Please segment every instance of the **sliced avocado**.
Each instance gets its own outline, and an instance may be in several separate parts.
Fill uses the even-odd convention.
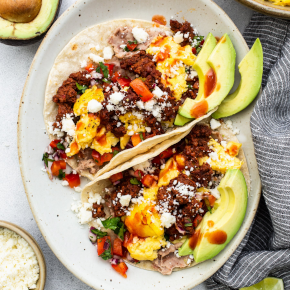
[[[237,89],[234,93],[227,96],[221,104],[216,112],[212,116],[217,119],[233,115],[239,112],[244,109],[254,100],[258,93],[260,89],[262,80],[263,68],[263,52],[261,43],[259,39],[257,39],[251,49],[239,64],[239,71],[241,76],[241,80],[239,85]]]
[[[186,118],[178,114],[177,113],[174,123],[174,125],[179,126],[184,126],[184,125],[192,120],[192,118]]]
[[[229,169],[226,173],[225,177],[221,180],[218,190],[222,196],[215,202],[212,214],[208,211],[204,216],[202,221],[196,229],[198,236],[196,246],[193,250],[190,247],[190,239],[186,240],[179,250],[179,255],[181,256],[193,254],[194,258],[197,263],[210,259],[217,255],[232,239],[239,229],[243,221],[246,212],[248,195],[246,181],[241,171],[237,169]]]
[[[17,41],[22,40],[27,40],[39,37],[42,34],[48,30],[54,19],[58,11],[59,3],[60,5],[61,0],[41,0],[41,7],[36,17],[31,21],[27,23],[21,22],[14,22],[17,20],[10,21],[15,18],[5,17],[9,19],[0,18],[0,36],[1,42],[6,44],[17,45]],[[1,16],[4,16],[5,12],[1,8]],[[12,7],[7,7],[10,9]],[[19,42],[20,44],[24,42]]]
[[[232,43],[228,35],[226,33],[220,40],[209,57],[207,62],[215,74],[216,82],[213,90],[208,97],[203,96],[200,100],[195,100],[187,98],[183,105],[179,109],[178,113],[183,116],[187,118],[193,118],[192,109],[202,103],[207,103],[206,113],[210,111],[219,105],[229,93],[234,83],[235,67],[235,63],[236,53]],[[208,73],[212,72],[210,70]]]
[[[198,94],[196,100],[202,99],[204,92],[205,76],[208,71],[210,70],[210,66],[208,65],[207,61],[210,55],[214,49],[216,45],[217,41],[215,37],[214,37],[212,33],[209,33],[207,36],[202,48],[197,57],[194,63],[193,67],[196,71],[198,75],[199,83],[199,87]]]

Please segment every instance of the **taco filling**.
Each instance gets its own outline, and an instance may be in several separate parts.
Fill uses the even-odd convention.
[[[99,245],[101,241],[108,243],[106,258],[110,260],[113,265],[124,263],[124,259],[139,265],[150,262],[150,267],[166,275],[171,274],[173,269],[186,267],[214,256],[229,242],[238,229],[243,219],[246,207],[247,193],[245,180],[240,170],[244,162],[237,157],[241,144],[224,138],[218,131],[213,131],[208,124],[197,124],[186,137],[157,156],[123,171],[110,176],[110,181],[102,190],[98,185],[101,181],[97,180],[94,186],[84,190],[82,196],[87,213],[91,210],[91,215],[87,221],[92,225],[90,232],[91,239],[98,244],[98,254],[103,258],[104,249]],[[223,191],[223,187],[227,189],[231,187],[230,178],[234,179],[234,184],[239,184],[236,175],[240,178],[245,189],[242,193],[235,192],[238,197],[229,197]],[[204,243],[203,237],[207,237],[212,230],[216,239],[211,240],[205,250],[200,250]],[[240,210],[229,208],[241,199],[244,200],[239,202]],[[223,226],[229,222],[238,223],[229,229]],[[239,216],[230,216],[233,212]],[[114,231],[108,234],[108,229]],[[217,253],[216,247],[220,247]],[[209,225],[210,229],[205,229]]]
[[[91,53],[83,56],[81,63],[82,71],[71,73],[58,89],[52,99],[57,108],[57,113],[54,121],[48,122],[49,132],[64,145],[65,156],[69,158],[73,157],[77,158],[77,165],[73,168],[80,173],[86,170],[92,175],[96,174],[100,167],[106,164],[117,154],[121,151],[135,147],[142,142],[155,136],[164,134],[174,129],[174,121],[180,107],[184,102],[186,98],[195,99],[197,95],[199,84],[197,73],[192,67],[204,41],[202,36],[198,36],[196,31],[188,21],[181,23],[175,20],[170,21],[171,30],[160,27],[141,28],[137,26],[133,27],[126,26],[117,28],[109,38],[107,48],[106,46],[101,54],[97,45],[90,48]]]

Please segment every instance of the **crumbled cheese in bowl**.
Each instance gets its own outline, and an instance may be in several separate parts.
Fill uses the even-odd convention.
[[[21,290],[34,289],[36,288],[36,284],[39,278],[39,267],[37,259],[35,254],[33,250],[27,242],[20,236],[14,232],[8,229],[4,228],[0,228],[0,290],[13,290],[17,289]]]

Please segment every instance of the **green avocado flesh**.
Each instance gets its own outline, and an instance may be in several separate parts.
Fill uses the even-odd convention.
[[[228,35],[226,33],[220,40],[211,53],[207,60],[207,63],[214,72],[216,80],[216,83],[213,90],[209,96],[205,98],[204,92],[198,100],[187,98],[183,105],[179,109],[178,113],[184,117],[189,118],[193,118],[191,111],[196,104],[202,100],[206,100],[208,105],[207,112],[212,110],[219,105],[223,101],[230,91],[234,83],[235,67],[235,63],[236,53],[232,43]]]
[[[239,71],[241,76],[241,80],[239,85],[237,89],[234,93],[227,96],[221,104],[218,109],[213,115],[213,118],[217,119],[230,116],[239,112],[244,109],[254,100],[258,93],[260,89],[262,80],[263,68],[263,52],[261,43],[259,39],[257,39],[251,49],[243,59],[239,65]]]
[[[37,15],[35,19],[28,23],[15,23],[4,19],[0,17],[0,39],[9,39],[22,40],[31,39],[36,37],[42,34],[49,28],[53,21],[57,11],[59,3],[59,0],[42,0],[42,5],[38,15]]]
[[[198,100],[202,98],[204,94],[205,74],[210,70],[210,66],[208,65],[207,61],[210,55],[216,46],[217,41],[215,37],[214,37],[212,33],[209,33],[207,36],[203,46],[194,63],[193,67],[196,71],[198,75],[199,83],[199,89],[198,94],[196,100]]]
[[[186,118],[178,114],[177,113],[174,123],[174,125],[179,126],[183,126],[187,123],[191,121],[193,119],[187,118]]]
[[[247,207],[248,192],[245,179],[241,171],[237,169],[229,169],[219,184],[218,189],[220,196],[216,201],[212,210],[212,213],[207,212],[194,232],[197,233],[197,242],[194,249],[190,248],[190,239],[187,239],[179,249],[179,255],[182,256],[193,254],[194,260],[198,263],[212,258],[222,251],[226,245],[230,242],[239,229],[244,219]]]

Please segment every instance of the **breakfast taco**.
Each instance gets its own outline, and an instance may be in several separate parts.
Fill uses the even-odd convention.
[[[45,93],[44,118],[47,131],[54,147],[58,149],[57,158],[63,158],[75,171],[91,180],[157,145],[173,137],[190,131],[197,122],[209,116],[228,94],[234,84],[235,64],[235,51],[229,37],[226,33],[218,43],[212,33],[205,38],[200,36],[189,22],[180,23],[176,20],[170,20],[170,28],[151,22],[140,20],[125,19],[111,21],[93,26],[82,31],[71,40],[57,57],[50,73]],[[57,159],[56,173],[63,167]],[[46,160],[51,159],[46,151]]]
[[[245,156],[236,137],[224,124],[212,119],[211,123],[203,121],[192,128],[189,133],[184,133],[181,139],[174,137],[156,146],[144,154],[130,160],[86,185],[82,192],[82,209],[79,214],[83,223],[87,223],[91,226],[89,236],[92,243],[96,245],[99,257],[110,261],[113,268],[125,277],[127,269],[126,261],[140,268],[158,271],[166,276],[174,271],[193,266],[198,263],[216,256],[231,240],[240,228],[246,212],[248,192],[250,185],[250,178]]]

